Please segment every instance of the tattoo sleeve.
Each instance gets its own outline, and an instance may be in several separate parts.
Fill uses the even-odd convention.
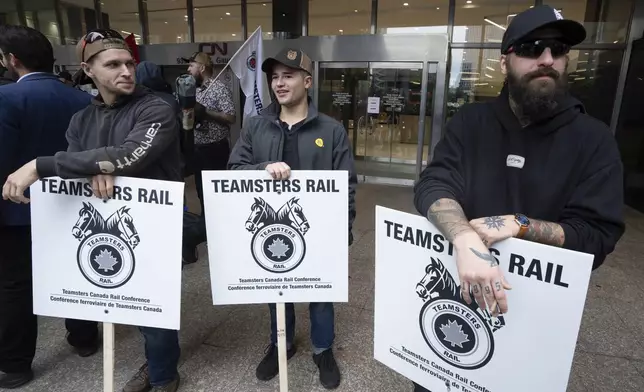
[[[556,223],[530,219],[530,224],[522,239],[526,240],[536,242],[548,245],[562,247],[565,240],[565,234],[562,227]]]
[[[468,221],[461,206],[455,201],[451,199],[443,198],[434,202],[430,207],[428,213],[428,220],[438,228],[446,237],[449,242],[453,242],[454,238],[461,233],[473,230]]]

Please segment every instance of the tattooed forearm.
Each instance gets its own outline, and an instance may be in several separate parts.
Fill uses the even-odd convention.
[[[531,219],[530,220],[530,224],[526,232],[523,237],[523,239],[534,242],[560,247],[564,245],[565,235],[563,229],[559,224],[555,223]]]
[[[460,205],[454,200],[444,198],[436,201],[429,207],[428,216],[429,221],[437,227],[447,239],[449,242],[453,242],[454,238],[460,234],[466,232],[473,230]]]
[[[472,248],[469,249],[475,254],[475,255],[483,260],[487,261],[491,267],[498,266],[499,264],[496,258],[489,254],[485,254],[478,251]]]

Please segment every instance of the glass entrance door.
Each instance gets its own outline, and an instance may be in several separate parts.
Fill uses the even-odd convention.
[[[319,69],[318,104],[319,110],[343,123],[351,141],[358,174],[367,177],[377,179],[403,180],[403,183],[413,183],[416,176],[416,168],[418,161],[426,157],[430,143],[432,110],[437,68],[434,63],[352,63],[321,63]],[[418,131],[423,128],[422,149]]]

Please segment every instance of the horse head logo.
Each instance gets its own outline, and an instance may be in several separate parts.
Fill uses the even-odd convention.
[[[440,260],[436,258],[431,258],[431,262],[425,269],[426,275],[416,284],[416,293],[424,302],[439,298],[445,298],[458,301],[461,299],[460,286],[457,285],[454,279]],[[503,327],[505,323],[503,316],[494,317],[487,309],[481,309],[474,300],[469,307],[478,313],[483,320],[487,323],[493,332]]]
[[[133,219],[129,212],[131,210],[127,207],[122,207],[112,214],[106,223],[106,231],[122,237],[133,249],[140,243],[140,236],[133,222]]]
[[[92,234],[103,229],[105,224],[105,222],[100,213],[96,210],[92,204],[83,202],[83,206],[79,212],[79,217],[72,229],[73,236],[80,241]]]
[[[273,209],[264,199],[255,197],[254,202],[251,207],[251,213],[246,221],[245,226],[248,231],[253,233],[264,226],[271,223],[275,222],[275,212]]]
[[[426,274],[425,275],[416,286],[416,291],[419,297],[425,301],[436,298],[456,298],[459,294],[457,286],[453,278],[440,260],[431,258],[431,262],[425,269]]]
[[[277,216],[277,221],[283,221],[297,229],[301,234],[305,234],[310,228],[308,220],[304,214],[302,206],[299,203],[299,198],[293,197],[278,211]]]

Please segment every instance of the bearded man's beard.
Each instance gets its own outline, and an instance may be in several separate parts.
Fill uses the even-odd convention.
[[[196,85],[197,87],[201,87],[203,83],[204,79],[202,75],[200,74],[199,74],[193,78],[195,78]]]
[[[518,111],[517,115],[526,120],[533,121],[542,118],[555,110],[558,105],[568,92],[568,77],[567,72],[560,73],[552,68],[541,68],[533,72],[526,74],[521,77],[517,76],[508,64],[508,72],[506,78],[509,94]],[[539,77],[550,77],[555,81],[554,85],[546,80],[533,80]]]

